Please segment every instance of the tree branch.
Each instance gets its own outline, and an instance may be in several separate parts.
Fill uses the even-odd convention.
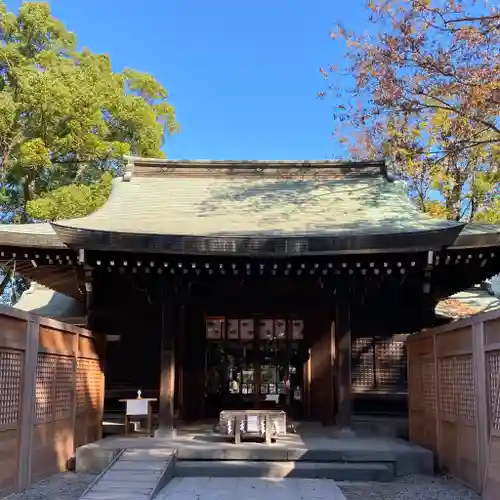
[[[470,22],[500,20],[500,14],[492,14],[487,16],[467,17],[458,18],[445,20],[444,23],[447,24]]]

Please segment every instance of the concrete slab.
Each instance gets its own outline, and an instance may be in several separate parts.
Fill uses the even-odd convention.
[[[345,497],[334,481],[319,479],[280,479],[276,480],[247,478],[222,478],[195,477],[191,478],[174,478],[165,489],[158,493],[157,500],[232,500],[236,498],[242,500],[345,500]]]

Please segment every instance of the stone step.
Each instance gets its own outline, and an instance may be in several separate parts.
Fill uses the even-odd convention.
[[[337,462],[328,463],[322,462],[295,462],[287,461],[283,462],[273,461],[237,461],[225,460],[221,461],[213,460],[209,461],[197,460],[176,460],[174,475],[178,477],[241,477],[270,478],[274,479],[285,478],[331,479],[337,481],[370,481],[387,482],[396,479],[393,464],[372,462],[368,463],[358,462],[351,462],[347,463]]]

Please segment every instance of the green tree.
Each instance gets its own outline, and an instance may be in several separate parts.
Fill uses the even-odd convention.
[[[161,157],[164,136],[178,129],[174,108],[168,102],[166,89],[150,75],[129,69],[113,72],[111,62],[106,55],[94,54],[87,49],[77,50],[75,35],[67,31],[64,25],[52,16],[48,3],[23,2],[17,14],[8,11],[4,3],[0,0],[0,158],[1,208],[5,219],[10,221],[51,220],[89,213],[100,205],[109,191],[109,178],[120,171],[123,154]]]
[[[80,217],[84,216],[100,208],[108,198],[111,190],[112,175],[108,172],[103,175],[99,181],[88,185],[82,185],[73,184],[55,189],[36,199],[28,202],[27,210],[32,218],[39,220],[53,221],[59,219],[66,219]]]
[[[322,71],[323,75],[335,81],[320,97],[329,93],[334,102],[335,130],[353,157],[384,156],[391,159],[396,170],[408,181],[410,192],[421,209],[437,216],[455,220],[472,219],[498,221],[498,197],[500,193],[500,59],[499,54],[500,36],[498,11],[474,0],[367,0],[368,28],[361,34],[338,25],[330,38],[347,43],[346,58]],[[339,84],[345,74],[347,82]]]

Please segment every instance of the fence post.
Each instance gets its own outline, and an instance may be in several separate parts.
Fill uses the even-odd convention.
[[[30,318],[26,324],[26,346],[24,354],[23,379],[21,405],[21,423],[20,434],[18,478],[18,485],[19,489],[23,489],[30,485],[31,479],[32,432],[35,419],[36,389],[36,377],[37,361],[39,341],[39,324],[38,320],[34,318]]]
[[[478,483],[481,488],[486,470],[489,439],[488,403],[486,365],[485,347],[484,324],[483,320],[472,325],[473,345],[473,357],[475,392],[476,422],[480,471],[480,478],[478,478]]]
[[[104,370],[102,370],[100,379],[100,383],[99,406],[99,428],[97,438],[99,440],[103,438],[103,431],[104,409],[104,405],[105,383],[105,379]]]
[[[435,401],[435,424],[436,446],[437,462],[439,467],[443,466],[441,462],[442,452],[442,432],[441,409],[441,393],[440,374],[439,359],[437,347],[437,335],[434,331],[432,334],[432,347],[433,369],[433,373],[435,381],[435,389],[434,393]]]
[[[73,384],[72,405],[72,416],[71,414],[72,424],[73,450],[75,453],[77,446],[77,441],[76,439],[77,435],[76,430],[77,414],[78,396],[77,392],[78,380],[78,375],[77,371],[78,369],[79,347],[79,334],[78,332],[74,334],[73,343],[73,356],[72,354],[73,373],[72,386]]]

